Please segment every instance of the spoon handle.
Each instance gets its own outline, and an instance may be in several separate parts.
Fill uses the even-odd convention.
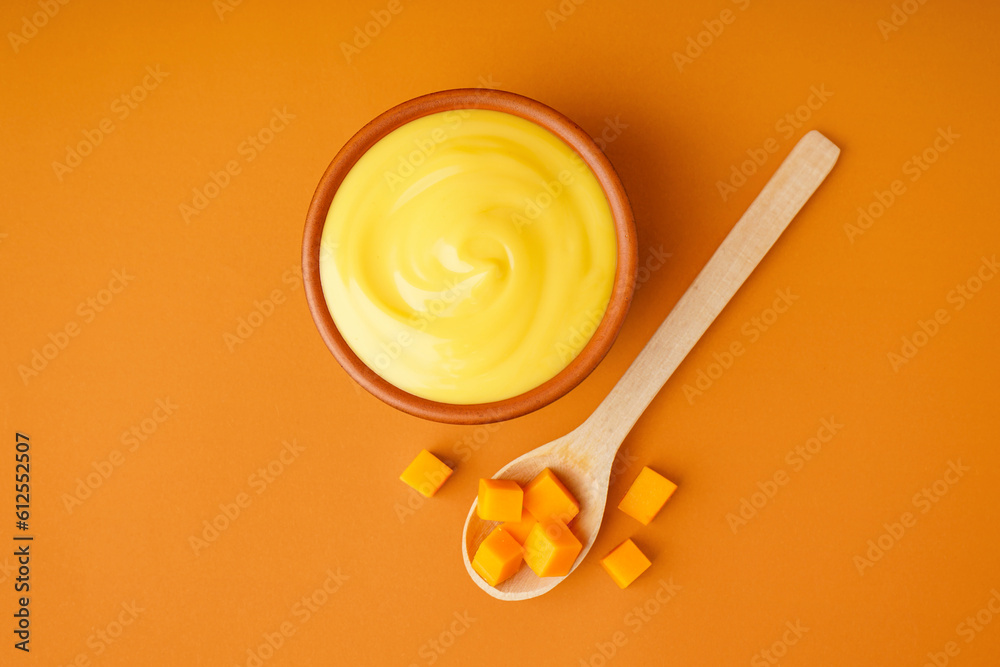
[[[582,428],[601,434],[593,441],[607,443],[615,451],[652,400],[834,166],[840,152],[839,148],[817,131],[810,131],[799,141],[728,235],[620,380]]]

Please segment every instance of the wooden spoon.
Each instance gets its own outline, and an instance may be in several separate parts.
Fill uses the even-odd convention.
[[[810,131],[796,145],[611,392],[584,423],[566,435],[526,453],[499,470],[494,478],[507,478],[526,484],[545,468],[551,468],[580,502],[581,509],[572,528],[584,546],[572,569],[580,564],[593,544],[602,523],[607,498],[611,468],[619,446],[647,406],[830,171],[840,154],[839,148],[817,131]],[[552,589],[566,577],[537,577],[526,565],[517,574],[494,588],[473,571],[471,561],[481,541],[498,524],[479,519],[474,501],[463,530],[462,556],[469,575],[482,589],[500,600],[521,600],[536,597]]]

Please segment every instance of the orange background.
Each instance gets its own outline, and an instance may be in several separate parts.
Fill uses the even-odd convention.
[[[263,664],[480,665],[543,664],[714,665],[771,664],[759,652],[773,646],[783,665],[922,664],[954,642],[950,665],[995,665],[1000,651],[1000,617],[972,632],[966,624],[1000,589],[1000,458],[996,446],[1000,280],[990,280],[959,310],[955,294],[1000,247],[996,176],[1000,6],[980,0],[909,2],[890,33],[893,2],[587,2],[580,4],[549,2],[409,2],[348,62],[341,48],[388,3],[240,3],[229,12],[203,0],[174,3],[69,2],[34,33],[22,23],[41,10],[38,2],[6,2],[0,11],[2,80],[0,261],[2,320],[3,529],[0,547],[0,665],[247,665],[273,632],[295,630]],[[445,426],[398,413],[355,387],[324,347],[307,310],[297,271],[305,212],[317,181],[336,151],[364,122],[403,100],[435,90],[486,84],[534,97],[566,113],[596,137],[617,121],[606,148],[635,206],[641,262],[657,247],[672,256],[642,284],[617,344],[595,373],[567,397],[535,414],[492,428]],[[844,150],[830,177],[662,391],[626,441],[603,530],[588,560],[563,585],[536,601],[501,604],[468,580],[459,553],[461,528],[480,476],[580,423],[614,384],[788,151],[808,129],[820,129]],[[28,656],[11,647],[14,432],[28,433],[32,446],[32,650]],[[645,528],[613,507],[642,465],[649,464],[681,486],[654,524]],[[424,446],[458,465],[438,496],[420,504],[396,476]],[[596,560],[629,535],[654,558],[653,567],[624,592],[615,587]],[[716,185],[772,137],[779,147],[725,202]],[[889,358],[940,308],[948,318],[908,362],[894,368]],[[859,236],[846,227],[898,178],[906,190]],[[815,436],[824,417],[844,426],[798,471],[786,454]],[[187,223],[181,210],[231,160],[240,171]],[[113,128],[68,174],[53,167],[105,119]],[[934,145],[939,128],[958,135],[915,182],[905,163]],[[242,142],[269,125],[275,109],[293,115],[255,157]],[[190,541],[239,498],[250,502],[199,550]],[[934,503],[913,497],[945,476],[950,461],[968,468]],[[149,66],[166,74],[124,118],[121,98],[144,82]],[[784,288],[799,298],[766,331],[755,324]],[[763,487],[774,493],[743,526],[728,521]],[[710,365],[736,340],[746,348],[722,373]],[[279,300],[238,343],[240,319]],[[705,47],[679,69],[674,57],[700,35]],[[915,520],[900,538],[882,535],[907,511]],[[889,550],[869,567],[857,563],[880,538]],[[662,606],[654,595],[670,579],[682,589]],[[717,377],[701,396],[690,394],[702,371]],[[789,130],[781,119],[797,111],[808,120]],[[830,98],[799,110],[823,86]],[[279,462],[285,440],[303,449]],[[303,599],[324,600],[305,618]],[[785,623],[809,629],[798,639]],[[788,484],[767,484],[781,470]]]

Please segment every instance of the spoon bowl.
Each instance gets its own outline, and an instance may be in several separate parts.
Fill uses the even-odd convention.
[[[570,527],[583,546],[570,572],[576,569],[592,547],[603,520],[612,465],[617,450],[641,414],[831,170],[841,151],[820,133],[812,130],[799,141],[759,194],[617,384],[589,418],[570,433],[520,456],[500,470],[494,478],[513,479],[524,486],[548,466],[580,503],[580,512]],[[522,567],[514,576],[492,588],[472,569],[472,559],[484,537],[498,524],[479,519],[474,501],[464,526],[462,546],[463,560],[470,576],[484,591],[501,600],[524,600],[549,592],[566,577],[537,577],[528,567]]]
[[[602,522],[615,452],[596,451],[577,440],[583,437],[579,429],[535,449],[508,463],[493,477],[515,480],[523,487],[546,468],[550,468],[580,504],[580,512],[570,524],[571,531],[584,545],[570,572],[580,564],[594,543]],[[506,600],[519,600],[536,597],[556,586],[566,577],[538,577],[527,567],[523,567],[512,577],[493,588],[472,570],[471,559],[482,540],[500,523],[481,519],[476,512],[479,501],[474,501],[463,530],[463,555],[466,566],[475,582],[488,593]]]

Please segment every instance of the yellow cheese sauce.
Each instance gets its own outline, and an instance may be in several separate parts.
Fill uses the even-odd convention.
[[[338,329],[353,351],[386,381],[414,395],[445,403],[474,404],[511,398],[544,383],[568,365],[595,332],[609,301],[616,267],[617,245],[610,207],[596,177],[571,147],[546,129],[513,115],[490,110],[468,109],[433,114],[405,124],[377,142],[355,164],[335,194],[324,227],[320,251],[320,275],[325,299]]]

